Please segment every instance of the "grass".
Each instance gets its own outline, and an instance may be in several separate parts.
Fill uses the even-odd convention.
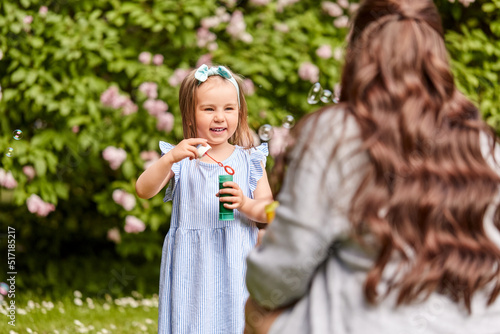
[[[8,308],[10,300],[6,299],[0,302],[0,313],[2,313],[0,325],[0,333],[17,334],[26,333],[53,334],[93,333],[97,334],[120,333],[120,334],[157,333],[158,297],[154,296],[150,298],[143,298],[140,294],[133,292],[131,297],[113,299],[107,294],[103,300],[96,300],[83,296],[79,291],[75,291],[73,295],[58,301],[42,300],[35,297],[24,302],[16,302],[15,326],[9,325]]]

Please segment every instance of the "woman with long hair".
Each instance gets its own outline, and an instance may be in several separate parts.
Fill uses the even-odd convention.
[[[480,117],[480,112],[455,86],[445,47],[441,22],[436,8],[431,0],[367,0],[362,2],[353,21],[342,77],[341,104],[321,109],[305,118],[297,129],[293,146],[287,157],[289,162],[278,199],[281,203],[261,245],[252,251],[248,257],[247,284],[250,296],[246,309],[247,333],[382,333],[387,334],[438,333],[500,333],[500,257],[499,172],[495,134]]]

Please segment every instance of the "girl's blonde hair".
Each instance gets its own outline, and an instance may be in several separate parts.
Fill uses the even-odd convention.
[[[179,93],[179,103],[183,124],[183,130],[184,138],[193,138],[197,137],[195,113],[197,103],[196,96],[197,89],[202,83],[195,78],[196,69],[190,72],[184,79],[182,82]],[[238,118],[238,125],[234,135],[228,140],[231,144],[241,146],[245,148],[249,148],[253,147],[253,137],[247,121],[248,109],[243,91],[243,81],[241,77],[231,72],[239,87],[239,100],[240,102]],[[220,79],[226,80],[222,76]]]

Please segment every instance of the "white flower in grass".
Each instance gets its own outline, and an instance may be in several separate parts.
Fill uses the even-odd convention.
[[[50,301],[46,302],[47,301],[42,301],[42,307],[48,310],[50,310],[54,308],[54,304]]]
[[[83,304],[82,300],[79,298],[75,298],[74,300],[74,304],[78,306],[82,306]]]
[[[62,315],[63,313],[64,315],[65,311],[63,307],[59,307],[59,311]]]
[[[78,298],[82,298],[82,294],[79,290],[75,290],[73,294],[74,294],[74,296]]]
[[[18,333],[12,330],[11,331],[10,329],[9,334],[18,334]]]
[[[115,328],[117,327],[113,324],[110,324],[110,328],[113,330],[117,329]]]
[[[150,324],[154,324],[154,321],[151,319],[147,318],[145,321],[146,323],[152,325]]]
[[[110,308],[109,304],[105,303],[102,305],[104,310],[110,310]]]
[[[30,299],[27,303],[27,308],[30,309],[34,309],[35,307],[35,303],[31,300]]]
[[[29,328],[26,329],[27,333],[33,333],[33,331]]]

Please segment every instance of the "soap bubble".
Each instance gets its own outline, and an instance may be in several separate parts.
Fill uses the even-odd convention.
[[[23,137],[23,133],[22,130],[17,129],[13,131],[13,137],[15,140],[19,140]]]
[[[8,293],[9,287],[7,283],[3,282],[1,282],[0,285],[0,294],[5,295]]]
[[[322,88],[320,83],[318,82],[314,84],[309,91],[307,99],[307,102],[310,104],[315,104],[319,102],[320,100],[320,98],[323,94],[323,88]]]
[[[281,125],[285,128],[290,129],[295,125],[295,120],[293,116],[292,115],[288,115],[283,119],[283,124]]]
[[[4,154],[8,157],[12,157],[14,154],[14,149],[11,147],[10,146],[7,150],[6,154]]]
[[[334,97],[332,101],[333,103],[338,104],[339,102],[339,98],[338,97]]]
[[[330,90],[324,90],[322,95],[321,95],[320,99],[323,103],[327,103],[331,102],[333,94]]]
[[[267,124],[265,124],[260,127],[258,131],[259,136],[262,141],[268,141],[272,138],[274,131],[271,125]]]

